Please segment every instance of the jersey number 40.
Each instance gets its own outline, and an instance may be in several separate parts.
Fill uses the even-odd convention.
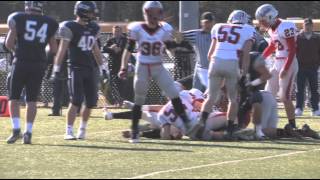
[[[32,21],[28,20],[27,22],[26,20],[26,33],[24,35],[24,39],[27,41],[34,41],[37,36],[39,38],[39,43],[45,43],[47,37],[47,33],[48,25],[49,24],[45,23],[37,30],[37,25],[38,25],[37,21]]]
[[[90,51],[92,50],[95,43],[95,37],[93,36],[82,36],[78,44],[78,47],[81,48],[82,51]]]

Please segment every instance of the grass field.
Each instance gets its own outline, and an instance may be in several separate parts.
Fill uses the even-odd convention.
[[[0,165],[0,178],[128,178],[320,178],[320,141],[312,140],[301,141],[297,140],[284,140],[257,142],[194,142],[187,140],[173,142],[167,141],[143,139],[142,144],[130,144],[121,137],[120,131],[129,127],[129,122],[124,120],[107,122],[100,118],[102,110],[95,110],[88,131],[88,139],[84,141],[67,142],[63,140],[65,125],[64,117],[58,118],[47,117],[50,109],[40,109],[34,129],[33,137],[33,145],[21,145],[20,141],[14,145],[5,145],[5,140],[10,133],[10,121],[6,118],[0,119]],[[307,123],[320,132],[320,118],[303,117],[298,120],[298,126]],[[285,125],[286,121],[283,117],[280,126]],[[284,116],[283,110],[280,110],[282,116]],[[77,128],[79,123],[77,120]]]

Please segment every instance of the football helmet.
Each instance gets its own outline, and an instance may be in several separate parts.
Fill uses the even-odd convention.
[[[249,20],[249,16],[245,11],[239,10],[234,10],[229,16],[229,17],[227,22],[229,23],[236,24],[248,24]]]
[[[278,16],[278,12],[274,7],[273,5],[269,4],[265,4],[261,6],[256,10],[255,16],[259,23],[267,28],[268,28],[273,25],[276,21]]]
[[[163,8],[162,4],[158,1],[146,1],[143,6],[143,13],[145,20],[152,24],[156,24],[163,19]]]
[[[74,8],[74,14],[79,17],[83,20],[88,22],[96,19],[96,17],[98,13],[98,9],[96,3],[93,1],[77,1]]]
[[[25,11],[32,11],[42,13],[43,11],[43,2],[41,1],[25,1]]]

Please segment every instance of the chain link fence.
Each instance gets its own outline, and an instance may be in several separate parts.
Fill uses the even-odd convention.
[[[165,55],[164,60],[164,64],[174,78],[175,80],[180,79],[187,76],[192,74],[194,65],[193,58],[187,53],[181,53],[177,52],[175,57],[170,57],[167,55]],[[6,80],[9,72],[10,72],[9,60],[12,58],[10,54],[4,51],[3,46],[5,34],[1,34],[0,37],[0,57],[1,61],[0,68],[0,95],[5,97],[8,93]],[[167,101],[157,84],[152,80],[149,86],[148,94],[147,95],[146,104],[165,104]],[[42,84],[41,90],[39,98],[39,102],[43,103],[46,106],[53,101],[53,87],[47,78],[44,78]],[[116,77],[111,77],[109,84],[111,89],[108,97],[111,97],[115,99],[119,99],[120,94],[118,89],[114,83]],[[102,45],[106,42],[111,35],[110,33],[102,33],[100,39]],[[105,101],[103,93],[100,90],[99,95],[99,105],[104,106],[109,101]],[[108,65],[109,69],[112,69],[112,61],[106,56],[108,61]]]
[[[175,80],[180,79],[189,75],[193,74],[194,67],[193,54],[181,52],[177,52],[174,56],[170,56],[166,54],[164,58],[164,64],[174,78]],[[6,52],[3,48],[4,38],[5,40],[5,34],[0,34],[0,96],[5,96],[8,94],[7,85],[7,77],[10,70],[9,60],[12,58],[11,54]],[[167,100],[156,83],[152,80],[150,84],[146,100],[146,104],[166,104]],[[121,99],[119,90],[114,82],[116,77],[112,77],[109,81],[110,88],[111,88],[107,97],[107,101],[105,98],[105,94],[100,91],[99,94],[99,105],[102,106],[109,104],[113,104],[115,99]],[[46,106],[53,101],[53,86],[46,77],[43,81],[39,98],[39,101]],[[111,35],[110,33],[102,33],[100,38],[101,44],[104,44]],[[109,69],[112,69],[112,61],[106,56],[108,61],[108,65]],[[268,61],[268,68],[272,67],[273,63],[272,61]],[[310,95],[309,91],[306,91],[306,97],[309,97]],[[292,95],[293,99],[295,99],[296,94],[294,92]],[[320,77],[319,79],[319,88],[320,86]],[[108,98],[114,99],[109,101]]]

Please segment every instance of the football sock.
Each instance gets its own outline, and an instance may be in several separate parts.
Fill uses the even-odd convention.
[[[82,130],[86,130],[88,123],[87,121],[81,121],[79,129]]]
[[[113,119],[131,119],[133,115],[132,111],[129,111],[127,112],[113,113]]]
[[[181,118],[184,122],[185,123],[189,123],[189,119],[186,114],[185,111],[184,107],[180,98],[175,98],[171,100],[173,106],[175,111]]]
[[[73,126],[71,125],[67,125],[66,132],[66,134],[73,134]]]
[[[133,109],[132,110],[132,130],[137,131],[139,127],[138,128],[139,123],[139,119],[140,120],[142,115],[141,106],[138,105],[134,105]]]
[[[26,132],[31,133],[32,133],[33,123],[31,123],[27,122],[26,125]]]
[[[233,133],[234,129],[234,125],[235,127],[234,122],[235,121],[228,120],[228,126],[227,130],[229,133]]]
[[[264,134],[262,130],[262,125],[260,124],[261,125],[256,125],[255,127],[256,135],[260,136],[264,136]]]
[[[161,137],[161,130],[159,129],[153,129],[155,130],[150,130],[142,132],[142,135],[140,136],[153,139],[160,139]]]
[[[20,120],[20,118],[13,117],[11,120],[13,129],[21,129]]]

